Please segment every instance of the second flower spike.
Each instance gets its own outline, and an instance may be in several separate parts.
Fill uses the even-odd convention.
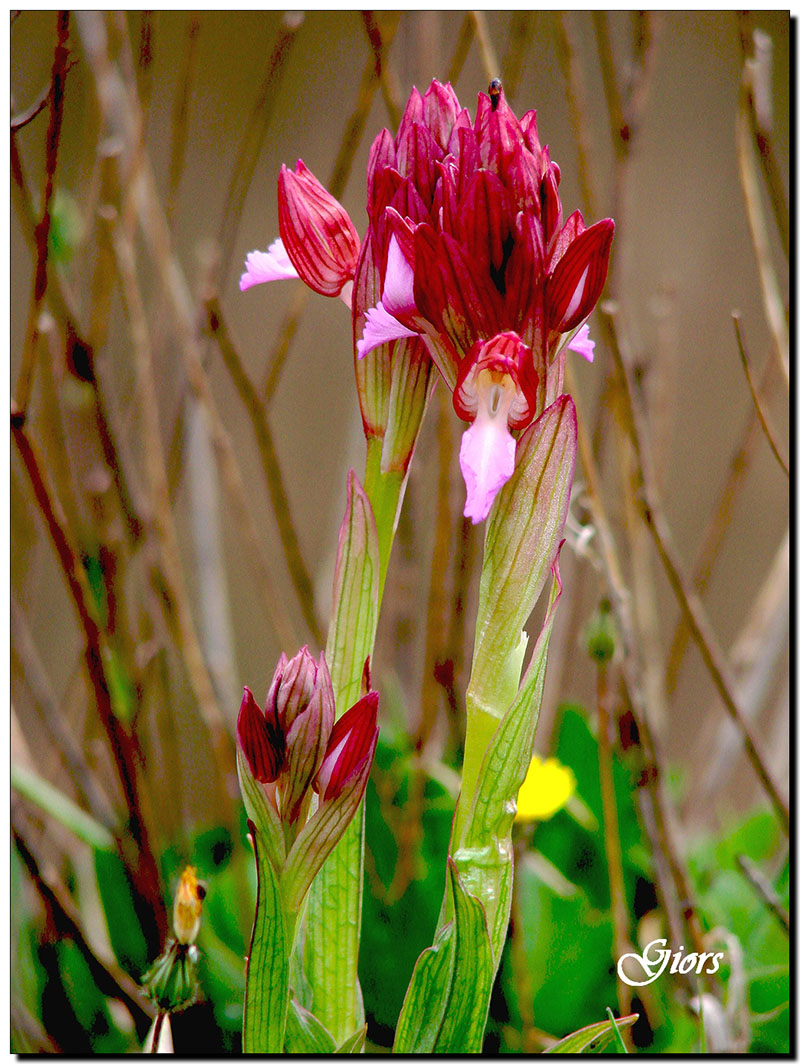
[[[289,661],[283,654],[274,673],[263,712],[259,709],[249,689],[245,688],[237,726],[239,743],[255,779],[264,784],[272,784],[269,797],[283,821],[294,824],[300,815],[325,755],[335,716],[333,691],[329,672],[323,653],[317,662],[305,647]]]

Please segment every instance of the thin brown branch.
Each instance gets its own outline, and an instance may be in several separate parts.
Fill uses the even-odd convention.
[[[383,25],[374,11],[363,11],[362,17],[367,35],[374,57],[374,69],[388,113],[390,127],[394,133],[397,130],[403,110],[401,87],[389,57],[389,45],[397,28],[397,22],[389,22],[389,39],[385,37]]]
[[[768,231],[758,184],[749,125],[746,77],[744,77],[741,90],[736,122],[736,142],[740,180],[745,203],[746,213],[758,269],[764,312],[775,349],[787,383],[790,375],[789,362],[789,337],[784,304],[776,271],[773,262]]]
[[[784,253],[788,260],[790,248],[790,226],[788,202],[779,165],[775,154],[772,136],[772,41],[762,30],[753,29],[751,21],[743,11],[739,15],[740,36],[745,57],[743,77],[746,89],[748,110],[752,136],[757,149],[775,220]]]
[[[751,465],[759,436],[759,425],[756,412],[753,406],[739,446],[730,459],[726,478],[711,520],[706,529],[692,572],[692,583],[699,595],[704,593],[711,576],[712,568],[723,542],[740,488]],[[670,644],[665,673],[666,690],[669,694],[674,690],[689,637],[688,629],[681,614]],[[759,394],[764,395],[777,377],[777,360],[769,359],[763,370],[758,386]]]
[[[787,831],[789,825],[788,806],[772,778],[741,708],[729,667],[722,652],[700,599],[683,575],[665,518],[652,486],[649,457],[645,442],[644,422],[627,355],[623,352],[618,319],[612,304],[605,304],[600,311],[608,322],[613,340],[612,349],[619,374],[624,385],[622,411],[635,450],[641,478],[641,514],[652,534],[668,579],[711,678],[727,711],[739,730],[749,760],[773,806],[783,829]]]
[[[778,920],[788,935],[790,932],[790,920],[789,915],[783,907],[772,885],[756,864],[743,854],[736,854],[736,863],[739,869],[769,910]]]
[[[220,262],[230,264],[234,258],[233,253],[239,222],[246,197],[279,96],[280,89],[286,70],[288,57],[304,18],[303,13],[291,12],[283,15],[267,64],[267,71],[252,107],[232,170],[219,231]],[[224,276],[219,280],[222,287],[225,280]]]
[[[628,917],[622,861],[622,849],[619,830],[619,820],[613,774],[611,727],[615,719],[612,688],[609,684],[606,664],[601,662],[597,666],[597,694],[598,756],[603,824],[603,834],[608,870],[612,918],[614,933],[614,955],[618,958],[631,951],[628,926]],[[631,1006],[631,990],[626,981],[619,979],[617,985],[618,1004],[622,1015],[629,1014]]]
[[[452,84],[456,84],[467,58],[475,33],[474,23],[468,11],[464,16],[448,70],[448,81]]]
[[[556,47],[563,75],[571,126],[576,144],[579,182],[584,205],[589,217],[594,218],[597,213],[592,183],[589,176],[593,154],[589,140],[589,124],[581,119],[586,110],[586,93],[585,80],[573,12],[558,12],[556,16]]]
[[[18,672],[22,684],[27,687],[51,741],[49,745],[57,751],[80,797],[85,801],[95,818],[110,830],[114,830],[115,819],[107,796],[99,788],[81,747],[69,729],[30,631],[25,611],[12,594],[10,605],[11,653],[12,670]]]
[[[49,97],[50,113],[46,140],[44,185],[41,202],[41,216],[35,227],[36,263],[25,341],[15,393],[19,408],[25,412],[30,398],[37,346],[39,320],[48,285],[48,250],[51,221],[51,211],[63,115],[64,92],[68,59],[69,13],[62,11],[57,14],[57,41],[54,53]],[[12,130],[12,143],[15,136]]]
[[[519,87],[523,63],[533,35],[536,15],[536,11],[527,11],[513,10],[509,34],[509,41],[503,62],[502,73],[504,94],[509,102],[513,101]]]
[[[187,13],[186,33],[184,46],[183,61],[173,109],[171,145],[170,149],[168,187],[165,210],[168,224],[172,229],[175,212],[179,185],[184,166],[188,137],[190,101],[197,81],[198,59],[198,49],[197,45],[200,29],[200,22],[196,13]]]
[[[743,337],[740,316],[735,312],[732,316],[737,340],[737,345],[756,413],[772,452],[786,475],[789,476],[788,464],[779,449],[765,412],[758,389],[753,379],[749,361]]]
[[[341,197],[351,170],[355,154],[361,141],[379,83],[379,69],[393,42],[402,16],[402,12],[386,12],[382,15],[379,46],[373,44],[373,56],[368,59],[363,68],[355,104],[348,118],[327,186],[332,195],[337,198]]]
[[[134,251],[119,223],[114,229],[114,244],[131,334],[139,409],[143,422],[142,441],[150,499],[151,520],[159,547],[168,605],[167,620],[177,645],[181,647],[200,711],[209,733],[217,756],[216,766],[221,775],[220,795],[229,817],[232,813],[228,783],[235,775],[230,736],[220,709],[202,652],[189,606],[174,521],[170,505],[166,471],[158,421],[158,402],[150,343],[143,303],[139,288]]]
[[[484,12],[479,10],[470,10],[469,16],[473,24],[475,38],[477,42],[484,74],[487,84],[495,78],[499,77],[501,72],[498,59],[492,43]]]
[[[622,98],[608,25],[608,12],[596,9],[592,14],[597,44],[603,85],[609,117],[610,127],[615,153],[619,162],[625,160],[629,151],[630,129],[625,117]]]
[[[324,642],[321,629],[314,610],[314,592],[312,582],[300,549],[273,437],[264,408],[233,344],[218,299],[210,295],[204,302],[207,325],[218,346],[226,367],[249,416],[280,537],[289,572],[304,618],[315,641],[320,645]]]
[[[62,513],[45,480],[43,469],[35,448],[29,438],[21,415],[12,406],[11,425],[14,439],[70,591],[84,639],[84,661],[93,690],[99,719],[106,733],[125,799],[131,837],[137,848],[136,866],[132,873],[136,890],[149,907],[155,927],[144,930],[151,940],[155,930],[161,939],[166,931],[166,918],[155,859],[150,848],[147,827],[141,812],[137,767],[138,755],[135,739],[129,735],[115,713],[104,668],[107,655],[103,634],[97,622],[86,575],[77,553],[66,532]]]

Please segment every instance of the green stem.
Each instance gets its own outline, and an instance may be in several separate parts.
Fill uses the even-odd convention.
[[[481,768],[486,751],[499,723],[499,717],[468,703],[461,788],[451,846],[451,853],[456,853],[477,786]]]
[[[304,953],[304,967],[314,992],[313,1011],[339,1044],[364,1023],[357,974],[363,886],[364,803],[311,885]],[[382,473],[380,468],[382,440],[375,438],[368,441],[364,488],[375,518],[379,553],[378,608],[375,612],[372,631],[362,632],[358,644],[358,653],[344,654],[349,660],[330,660],[332,674],[336,676],[334,693],[339,711],[348,708],[342,692],[360,690],[365,653],[372,657],[380,607],[394,536],[405,487],[406,475],[393,471]],[[364,595],[367,586],[358,585]],[[369,616],[371,612],[365,608],[362,615]]]
[[[381,472],[382,438],[372,436],[368,441],[364,485],[364,489],[370,501],[375,519],[378,535],[380,570],[378,602],[380,609],[387,570],[400,511],[402,504],[407,476],[395,471]]]

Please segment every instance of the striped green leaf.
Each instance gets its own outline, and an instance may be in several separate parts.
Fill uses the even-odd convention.
[[[245,1053],[265,1054],[283,1052],[289,993],[289,943],[277,877],[262,837],[254,823],[249,821],[256,857],[258,888],[255,917],[246,969],[243,1034],[243,1048]]]
[[[562,1054],[601,1053],[616,1037],[616,1029],[631,1027],[639,1019],[638,1014],[633,1014],[615,1020],[606,1020],[586,1027],[572,1033],[546,1049],[545,1053]]]

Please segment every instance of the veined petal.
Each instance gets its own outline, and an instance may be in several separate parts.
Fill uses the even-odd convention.
[[[414,302],[414,272],[412,267],[401,250],[397,237],[393,235],[390,239],[387,256],[387,264],[382,299],[383,308],[391,315],[413,312],[416,308]],[[414,335],[412,332],[403,335]]]
[[[324,187],[302,161],[298,159],[296,173],[282,165],[278,182],[278,211],[280,232],[288,255],[303,281],[317,293],[328,296],[338,296],[346,282],[353,280],[360,247],[359,237],[345,209]]]
[[[566,344],[569,349],[585,358],[590,364],[594,359],[594,351],[595,343],[589,337],[589,324],[585,323]]]
[[[275,280],[298,278],[299,274],[290,261],[282,240],[279,236],[272,243],[266,252],[255,250],[249,253],[246,258],[246,272],[242,274],[239,283],[241,291],[245,291],[255,285]]]
[[[562,333],[569,332],[589,315],[597,302],[606,279],[611,243],[614,231],[614,222],[610,219],[605,219],[584,230],[572,242],[559,260],[547,282],[546,295],[550,328]]]
[[[460,464],[467,491],[467,496],[464,513],[475,525],[486,518],[496,495],[514,472],[516,442],[509,432],[505,418],[488,416],[484,411],[480,411],[473,425],[463,434],[460,451]]]
[[[367,311],[362,338],[356,342],[356,347],[358,358],[363,358],[367,353],[381,345],[397,339],[418,336],[416,332],[407,328],[385,309],[384,304],[380,300],[375,308],[371,308]]]

